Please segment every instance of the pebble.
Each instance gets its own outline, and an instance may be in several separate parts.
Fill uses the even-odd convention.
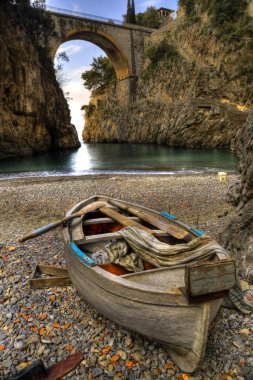
[[[22,362],[24,363],[21,363],[15,367],[16,371],[18,371],[18,372],[26,368],[27,368],[28,364],[29,363]]]
[[[0,299],[5,294],[6,300],[0,307],[0,343],[6,347],[0,354],[0,360],[3,370],[3,376],[7,378],[18,370],[20,365],[25,365],[39,358],[43,360],[46,367],[74,352],[84,352],[84,359],[81,365],[65,379],[72,380],[90,379],[89,375],[98,380],[182,380],[183,372],[173,363],[163,347],[134,333],[130,333],[102,316],[95,310],[83,301],[72,286],[47,289],[29,289],[28,280],[36,262],[41,262],[54,265],[64,265],[62,232],[57,230],[21,245],[17,241],[18,237],[40,226],[63,217],[64,213],[80,200],[96,193],[106,194],[115,197],[128,199],[134,202],[173,213],[188,224],[196,227],[196,210],[199,215],[199,229],[217,237],[224,225],[230,221],[233,216],[233,209],[224,203],[226,190],[236,179],[236,175],[229,175],[227,183],[221,185],[216,179],[216,175],[190,176],[185,177],[175,176],[144,176],[140,178],[136,176],[117,177],[111,182],[110,177],[96,176],[94,178],[48,179],[1,181],[0,192],[0,226],[1,254],[7,246],[16,246],[16,250],[8,254],[8,262],[0,263]],[[226,373],[235,380],[247,380],[253,378],[253,361],[252,316],[245,316],[232,309],[221,308],[210,330],[203,366],[196,374],[189,375],[188,380],[218,380]],[[115,364],[111,362],[110,358],[117,355],[120,357]],[[220,219],[217,215],[229,210],[228,215]],[[103,354],[103,348],[108,346],[112,347],[107,354]],[[127,365],[128,360],[135,363],[131,369]],[[47,316],[44,320],[40,318],[41,314]],[[60,328],[55,328],[52,324],[58,324]],[[238,374],[232,374],[233,368]]]
[[[12,365],[12,360],[10,359],[5,359],[7,360],[3,360],[2,363],[2,367],[5,368],[10,368]]]
[[[125,351],[119,350],[117,352],[117,356],[118,354],[121,358],[121,359],[125,361],[127,357],[127,355]]]
[[[103,370],[100,368],[94,368],[92,371],[92,376],[95,378],[99,376],[103,373]]]
[[[154,380],[154,377],[151,371],[146,371],[145,373],[144,371],[143,378],[142,376],[141,380]]]
[[[37,351],[37,355],[40,356],[43,354],[46,348],[46,346],[42,345],[42,347],[41,345]]]
[[[23,342],[19,340],[19,341],[14,342],[14,347],[16,350],[20,350],[24,348],[24,346],[25,346]]]
[[[57,344],[55,345],[59,345],[62,341],[62,339],[59,335],[58,337],[56,337],[52,339],[52,343]]]
[[[28,345],[35,343],[38,343],[40,339],[41,338],[37,335],[31,335],[30,338],[29,336],[27,340],[26,338],[25,344]]]

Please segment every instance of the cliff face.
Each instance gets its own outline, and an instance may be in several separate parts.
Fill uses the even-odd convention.
[[[62,92],[55,78],[51,63],[45,55],[35,47],[22,23],[15,7],[1,4],[0,9],[0,103],[0,159],[10,157],[27,155],[46,151],[53,149],[75,148],[80,146],[75,128],[70,122],[70,115],[67,103]]]
[[[175,21],[154,33],[146,39],[144,58],[141,77],[138,78],[136,100],[130,107],[120,107],[111,101],[106,100],[98,105],[91,116],[87,116],[83,136],[85,141],[113,141],[161,143],[176,146],[199,147],[234,147],[234,140],[248,116],[248,110],[252,104],[252,93],[253,89],[251,75],[253,56],[253,50],[246,41],[218,38],[206,29],[205,14],[195,22],[191,22],[184,16],[180,17]]]
[[[246,275],[249,281],[253,282],[253,112],[251,112],[247,121],[238,137],[237,147],[237,151],[240,158],[240,164],[241,180],[238,184],[237,188],[232,190],[229,198],[230,202],[237,206],[237,217],[227,228],[223,237],[221,238],[228,248],[234,253],[238,263],[239,264],[240,274]]]
[[[101,142],[110,142],[153,143],[164,144],[169,146],[206,147],[234,147],[235,136],[240,126],[247,119],[245,114],[229,106],[205,99],[193,99],[185,101],[179,101],[169,104],[163,101],[149,98],[132,104],[127,108],[122,108],[116,103],[111,102],[105,106],[100,106],[95,109],[92,116],[86,117],[86,124],[83,133],[83,137],[85,141]]]

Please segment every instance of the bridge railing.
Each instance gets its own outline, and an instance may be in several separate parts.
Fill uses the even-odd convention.
[[[116,20],[114,19],[97,16],[74,11],[70,10],[63,9],[55,7],[50,6],[46,6],[46,10],[47,12],[63,14],[64,15],[68,15],[76,17],[89,19],[97,21],[112,23],[114,24],[121,25],[123,24],[123,21]]]

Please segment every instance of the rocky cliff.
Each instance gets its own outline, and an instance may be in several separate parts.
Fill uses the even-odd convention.
[[[234,254],[239,265],[239,273],[244,276],[246,275],[249,281],[253,282],[253,112],[251,112],[247,121],[238,137],[237,146],[237,150],[240,160],[240,165],[241,179],[238,183],[236,188],[232,189],[229,195],[229,201],[237,206],[237,217],[227,228],[224,235],[221,238],[226,245]]]
[[[155,32],[146,40],[145,57],[141,76],[138,80],[136,102],[125,108],[119,106],[116,101],[108,97],[98,103],[86,117],[86,124],[83,134],[84,140],[95,141],[153,142],[176,146],[205,147],[217,147],[228,146],[235,149],[240,159],[240,168],[241,178],[236,188],[232,189],[228,197],[230,202],[237,206],[237,217],[221,234],[220,238],[237,260],[239,273],[253,283],[253,111],[249,112],[253,105],[253,18],[252,4],[249,0],[223,2],[216,0],[180,0],[181,6],[178,19],[162,29]],[[229,4],[232,14],[228,15],[222,8],[225,4]],[[242,7],[248,4],[249,14],[245,13]],[[210,13],[214,11],[218,12],[215,17]],[[225,23],[218,25],[222,17]],[[188,8],[182,6],[187,4]],[[215,23],[215,27],[210,26]]]
[[[204,147],[234,147],[234,140],[248,116],[248,110],[251,106],[253,89],[251,77],[253,70],[253,51],[250,41],[217,35],[215,30],[209,29],[206,12],[201,8],[199,15],[193,20],[183,14],[173,22],[148,36],[145,43],[145,54],[141,73],[137,83],[136,100],[128,107],[121,107],[115,102],[108,99],[100,102],[90,115],[86,116],[86,122],[83,137],[85,141],[112,141],[161,143],[173,146]]]
[[[31,29],[31,20],[26,20],[20,9],[3,2],[0,6],[0,120],[0,159],[10,157],[27,155],[55,149],[75,148],[80,145],[75,128],[70,122],[70,114],[66,100],[56,80],[53,65],[46,56],[45,50],[34,43],[28,31],[28,24]]]

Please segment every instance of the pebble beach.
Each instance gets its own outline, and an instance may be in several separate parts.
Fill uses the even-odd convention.
[[[46,367],[50,367],[56,362],[75,352],[84,352],[84,360],[66,379],[154,380],[159,379],[186,380],[253,380],[253,315],[245,315],[233,309],[221,308],[210,329],[205,358],[201,369],[191,375],[182,372],[172,361],[162,346],[132,332],[127,331],[99,314],[81,298],[73,286],[39,289],[30,289],[29,280],[36,263],[65,266],[62,232],[61,228],[23,244],[19,243],[17,239],[35,229],[64,217],[66,211],[80,201],[96,194],[100,194],[126,200],[159,210],[169,212],[193,227],[201,230],[217,239],[225,227],[235,216],[235,209],[226,202],[226,192],[238,179],[237,174],[229,174],[226,182],[219,182],[215,174],[207,175],[116,175],[107,175],[75,177],[48,177],[0,180],[0,375],[5,378],[25,368],[38,358],[42,359]],[[249,294],[253,294],[253,287],[245,282],[245,289]]]

